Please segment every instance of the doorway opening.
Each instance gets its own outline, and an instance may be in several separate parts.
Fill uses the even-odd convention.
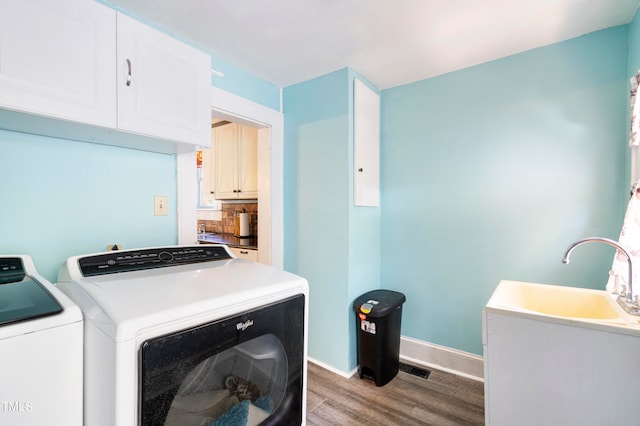
[[[214,87],[212,91],[212,118],[225,120],[257,129],[258,151],[258,262],[283,268],[283,243],[284,239],[283,220],[283,148],[284,121],[282,113]],[[178,189],[178,244],[193,244],[197,239],[198,228],[197,209],[198,201],[196,163],[196,154],[193,152],[177,154]]]
[[[270,232],[263,232],[261,228],[270,226],[268,219],[270,195],[269,184],[271,132],[267,125],[212,110],[212,147],[204,151],[204,160],[208,160],[200,170],[198,190],[199,195],[198,216],[198,230],[225,236],[245,236],[251,238],[241,238],[243,257],[267,264],[271,264],[270,245]],[[239,216],[248,215],[246,222],[247,230],[241,231]],[[203,190],[206,185],[210,193],[206,195],[206,208],[202,204]],[[253,248],[257,238],[257,253]],[[252,250],[246,249],[247,245],[251,246]]]

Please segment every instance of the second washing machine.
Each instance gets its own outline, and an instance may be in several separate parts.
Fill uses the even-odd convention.
[[[0,425],[25,426],[39,426],[53,423],[68,426],[81,426],[83,419],[83,320],[81,311],[72,301],[38,273],[30,255],[1,255],[0,260]]]

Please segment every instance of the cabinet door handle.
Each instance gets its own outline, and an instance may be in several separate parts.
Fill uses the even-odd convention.
[[[131,86],[132,78],[132,70],[131,63],[130,59],[126,59],[128,71],[126,84],[127,86]]]
[[[240,250],[240,253],[243,254],[248,254],[248,251],[244,250]]]

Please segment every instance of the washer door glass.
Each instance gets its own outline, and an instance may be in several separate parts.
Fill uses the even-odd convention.
[[[10,324],[21,321],[31,320],[45,316],[52,315],[62,312],[63,309],[54,297],[36,280],[27,276],[18,276],[11,282],[6,282],[0,285],[0,326]]]
[[[141,367],[142,377],[140,407],[142,425],[191,426],[282,424],[300,424],[302,419],[303,355],[304,334],[304,296],[300,295],[259,309],[166,336],[152,339],[143,344],[141,350]]]
[[[172,402],[165,422],[165,426],[224,424],[225,419],[243,419],[243,423],[249,426],[261,424],[273,411],[273,407],[280,405],[285,395],[287,362],[284,346],[272,333],[254,339],[207,358],[188,373]]]

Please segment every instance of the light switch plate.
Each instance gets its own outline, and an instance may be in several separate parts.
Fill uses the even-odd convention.
[[[154,198],[154,215],[157,216],[167,216],[168,214],[168,196],[160,195],[156,195]]]

